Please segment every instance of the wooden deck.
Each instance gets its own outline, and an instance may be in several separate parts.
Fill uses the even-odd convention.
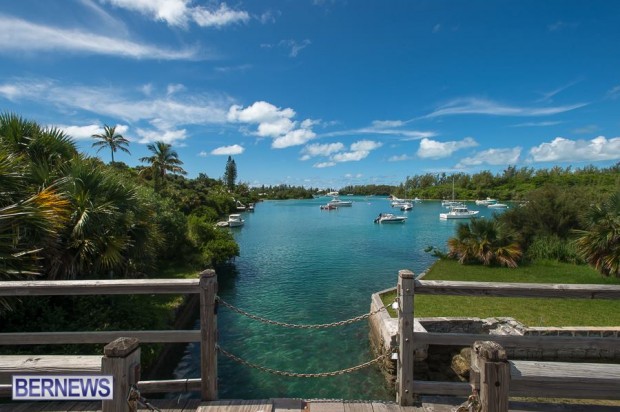
[[[182,400],[173,399],[165,400],[153,400],[152,404],[163,412],[335,412],[452,412],[465,400],[461,398],[447,397],[423,397],[417,406],[407,407],[400,407],[394,403],[375,401],[375,402],[332,400],[268,399],[270,400],[226,400],[211,402],[202,402],[196,399]],[[95,412],[101,411],[101,402],[44,402],[0,404],[0,412],[61,412],[72,411]],[[620,412],[620,406],[553,404],[511,402],[509,412],[566,412],[570,411],[591,412]],[[139,408],[140,411],[146,411],[146,408]]]

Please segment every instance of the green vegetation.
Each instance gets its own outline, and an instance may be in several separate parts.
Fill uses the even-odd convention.
[[[565,299],[511,298],[420,295],[415,296],[415,317],[445,316],[450,317],[512,317],[528,326],[607,326],[620,324],[620,302],[613,300]],[[620,284],[620,279],[616,278],[604,277],[588,266],[563,263],[552,261],[541,261],[522,266],[516,269],[475,265],[462,265],[455,261],[442,259],[436,262],[425,276],[424,280],[443,280],[538,283],[597,284]],[[383,302],[387,304],[395,300],[395,292],[382,295]],[[391,315],[395,316],[394,311],[389,308]]]

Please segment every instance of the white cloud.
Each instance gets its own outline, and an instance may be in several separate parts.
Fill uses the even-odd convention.
[[[229,9],[225,3],[221,3],[219,9],[211,11],[200,7],[194,8],[191,13],[194,21],[201,27],[215,27],[219,28],[228,25],[238,23],[248,23],[250,16],[246,11],[238,11]]]
[[[527,122],[516,124],[509,127],[544,127],[557,125],[563,123],[559,121],[544,121],[542,122]]]
[[[429,114],[421,118],[432,118],[449,115],[472,114],[478,114],[502,116],[541,116],[552,115],[576,109],[588,105],[583,103],[565,106],[535,107],[521,107],[504,105],[490,100],[475,98],[462,98],[455,99],[439,107]]]
[[[312,130],[306,129],[297,129],[289,132],[282,136],[275,138],[272,144],[272,148],[284,148],[293,146],[302,145],[315,138],[316,134]]]
[[[219,147],[211,151],[212,156],[213,155],[236,155],[241,154],[243,153],[245,149],[241,146],[237,144],[234,145]]]
[[[435,33],[436,33],[440,31],[442,27],[441,28],[441,24],[437,24],[433,27],[432,32]]]
[[[290,39],[288,40],[284,40],[280,41],[278,45],[281,47],[290,48],[289,57],[298,57],[299,52],[311,44],[310,40],[306,39],[299,43],[295,40]]]
[[[273,139],[272,144],[272,148],[284,148],[304,144],[317,136],[310,128],[316,123],[308,118],[300,123],[291,120],[296,114],[294,110],[289,108],[281,109],[267,102],[259,101],[245,108],[238,105],[232,105],[228,111],[227,118],[229,122],[237,122],[253,124],[258,124],[255,134],[262,137],[269,137]]]
[[[359,161],[365,158],[369,155],[372,150],[376,150],[382,146],[382,143],[368,140],[362,140],[351,144],[349,152],[337,153],[331,156],[331,160],[335,162],[340,162]]]
[[[85,140],[94,139],[91,137],[95,134],[100,134],[104,133],[104,127],[98,124],[92,124],[90,125],[79,126],[71,125],[49,125],[48,128],[56,128],[61,130],[75,140]],[[125,135],[130,128],[126,125],[118,125],[118,123],[115,127],[115,132],[122,135],[126,138],[131,141],[129,137]]]
[[[177,99],[173,96],[135,99],[137,98],[127,95],[127,90],[107,87],[84,87],[61,84],[47,79],[14,79],[11,83],[0,84],[0,95],[15,100],[27,100],[39,103],[45,103],[67,109],[77,109],[84,110],[110,117],[123,119],[133,122],[146,121],[160,129],[173,129],[186,124],[202,124],[225,123],[227,110],[230,103],[227,99],[215,98],[208,96],[181,96]]]
[[[203,157],[203,158],[208,156],[208,153],[205,151],[200,151],[198,154],[199,157]]]
[[[271,23],[275,23],[276,22],[276,18],[280,16],[282,12],[278,11],[273,11],[269,10],[261,14],[258,18],[259,21],[263,24]]]
[[[331,161],[326,161],[328,162],[323,162],[317,163],[312,166],[315,168],[323,168],[332,167],[336,165],[336,163]]]
[[[472,166],[478,166],[483,164],[494,165],[503,165],[516,164],[519,159],[521,151],[521,147],[514,147],[516,148],[504,149],[494,149],[494,148],[482,151],[477,153],[473,156],[464,158],[454,167],[461,168]]]
[[[351,150],[354,151],[371,151],[376,149],[382,146],[382,143],[368,140],[361,140],[363,141],[358,141],[352,144],[351,145]]]
[[[599,136],[591,140],[573,140],[557,137],[553,141],[543,143],[530,149],[528,160],[535,162],[566,161],[593,161],[616,160],[620,159],[620,137],[617,137],[608,139],[603,136]]]
[[[401,127],[402,126],[406,124],[403,121],[399,120],[375,120],[371,122],[371,127],[378,129],[393,128]]]
[[[157,21],[163,21],[171,26],[186,27],[189,21],[193,21],[201,27],[214,27],[219,28],[228,25],[238,23],[245,23],[250,19],[249,14],[245,11],[232,10],[225,3],[221,3],[218,8],[210,9],[199,6],[191,7],[191,0],[100,0],[111,4],[117,7],[137,12]]]
[[[395,162],[411,160],[413,159],[413,156],[405,155],[407,154],[403,154],[401,155],[396,155],[392,156],[387,160],[390,162]]]
[[[327,157],[334,153],[344,150],[344,145],[338,141],[337,143],[323,144],[310,144],[304,147],[301,152],[303,155],[301,160],[308,160],[313,157],[320,156]]]
[[[15,18],[0,15],[0,53],[15,55],[16,51],[29,53],[50,52],[55,53],[62,51],[80,53],[117,56],[138,59],[187,60],[203,59],[208,56],[199,56],[197,49],[164,49],[154,46],[134,42],[129,40],[99,35],[78,30],[72,30],[40,25]]]
[[[167,95],[169,96],[181,91],[183,91],[186,89],[184,85],[180,84],[169,84],[167,87]]]
[[[398,136],[404,138],[401,140],[418,140],[424,138],[428,138],[436,136],[436,132],[428,131],[407,130],[401,128],[408,123],[400,120],[373,120],[370,126],[356,129],[332,132],[321,135],[325,137],[343,136],[365,134],[383,135]]]
[[[354,175],[350,173],[348,173],[344,175],[345,178],[350,179],[358,179],[363,177],[363,174],[359,173]]]
[[[136,133],[140,136],[138,143],[146,144],[155,142],[156,141],[162,141],[165,143],[173,145],[175,144],[177,145],[188,137],[185,129],[177,130],[153,130],[137,129]]]
[[[465,148],[475,147],[479,145],[472,137],[467,137],[460,141],[455,141],[441,142],[425,138],[421,139],[417,155],[422,158],[428,158],[437,159],[449,157],[456,151]]]
[[[609,90],[606,95],[607,98],[616,99],[620,97],[620,85],[616,85],[616,86]]]

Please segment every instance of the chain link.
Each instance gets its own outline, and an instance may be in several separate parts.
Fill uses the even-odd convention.
[[[356,366],[336,371],[319,373],[298,373],[286,371],[282,371],[255,364],[238,357],[224,350],[218,345],[216,345],[216,349],[226,357],[240,364],[265,372],[276,375],[289,377],[306,378],[331,377],[350,373],[365,368],[386,358],[391,355],[390,353],[384,354],[372,360]]]
[[[354,323],[368,318],[386,308],[389,305],[384,305],[377,309],[369,313],[346,320],[337,322],[321,324],[295,324],[275,321],[256,315],[252,314],[234,306],[231,304],[218,297],[215,298],[224,306],[237,313],[257,321],[267,324],[290,328],[309,329],[321,329],[342,326]]]

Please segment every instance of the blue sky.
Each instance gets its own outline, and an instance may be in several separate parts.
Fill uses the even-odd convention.
[[[216,1],[192,0],[22,0],[0,2],[0,110],[66,130],[82,151],[109,161],[109,151],[94,152],[92,134],[101,132],[104,124],[113,125],[130,141],[131,155],[117,152],[115,159],[135,166],[148,152],[145,145],[160,139],[173,145],[191,178],[202,172],[214,178],[222,177],[228,154],[236,160],[239,180],[254,186],[282,184],[338,188],[350,184],[398,184],[415,173],[501,171],[510,165],[538,168],[556,166],[608,166],[620,161],[620,2],[605,0],[574,1],[346,0]]]

